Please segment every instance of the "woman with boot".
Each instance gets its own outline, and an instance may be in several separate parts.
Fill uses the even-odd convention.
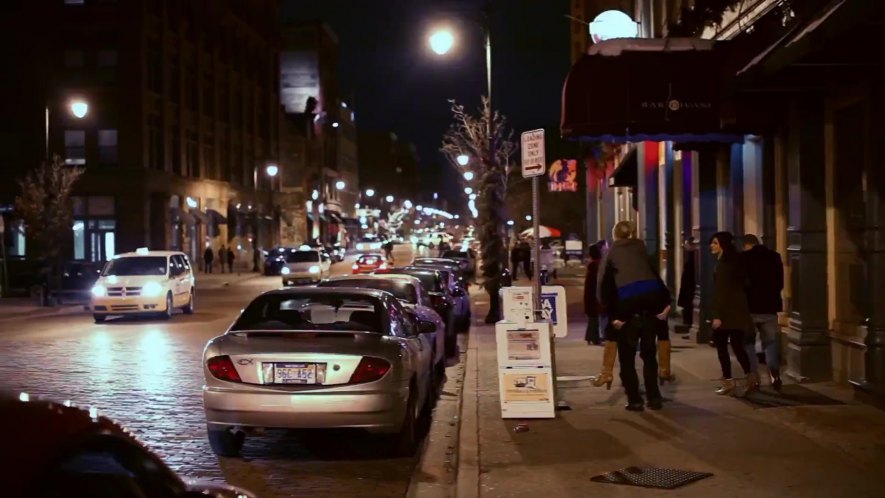
[[[733,352],[745,374],[748,390],[758,383],[751,369],[750,363],[744,343],[744,336],[752,325],[745,288],[745,276],[739,255],[734,243],[734,236],[729,232],[718,232],[710,238],[710,249],[717,261],[714,273],[714,281],[712,301],[712,329],[723,377],[722,386],[715,392],[720,395],[734,395],[736,385],[732,375],[732,367],[728,349],[729,342]]]

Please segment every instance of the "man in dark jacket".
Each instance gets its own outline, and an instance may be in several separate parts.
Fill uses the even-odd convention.
[[[782,384],[780,373],[781,343],[778,315],[783,309],[781,293],[784,286],[784,271],[780,254],[762,245],[756,235],[747,234],[743,236],[744,251],[742,255],[747,283],[747,298],[754,327],[747,335],[746,347],[753,373],[757,372],[758,362],[755,351],[756,331],[760,334],[765,356],[765,361],[769,369],[773,388],[779,391]]]
[[[669,293],[649,263],[646,245],[635,236],[635,225],[631,222],[623,221],[616,224],[613,230],[614,243],[600,264],[597,294],[617,335],[617,351],[621,368],[620,375],[628,398],[627,411],[642,411],[644,406],[639,390],[639,381],[634,367],[637,348],[643,361],[643,374],[648,406],[652,409],[661,409],[662,399],[658,385],[657,336],[659,324],[652,320],[666,320],[670,310]]]

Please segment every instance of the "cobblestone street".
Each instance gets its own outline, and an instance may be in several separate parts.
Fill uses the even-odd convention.
[[[239,309],[258,293],[279,286],[278,277],[258,277],[225,288],[198,290],[199,305],[195,316],[175,315],[171,321],[149,320],[113,320],[97,326],[85,312],[30,319],[0,319],[0,389],[18,391],[98,408],[100,412],[129,428],[181,475],[221,480],[250,490],[262,497],[285,497],[289,496],[382,497],[404,495],[417,459],[388,459],[381,457],[373,438],[360,433],[340,432],[316,434],[302,434],[271,431],[248,439],[241,459],[218,458],[211,452],[206,436],[201,390],[203,380],[201,353],[207,340],[225,330]]]

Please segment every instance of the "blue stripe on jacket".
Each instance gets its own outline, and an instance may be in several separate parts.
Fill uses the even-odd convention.
[[[618,296],[620,300],[625,300],[649,294],[659,293],[661,290],[660,282],[656,279],[649,279],[647,280],[641,280],[630,283],[622,287],[618,288]]]

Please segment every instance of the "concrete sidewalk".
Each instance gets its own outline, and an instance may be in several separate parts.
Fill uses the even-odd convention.
[[[673,367],[678,381],[662,389],[667,402],[661,412],[634,413],[623,410],[626,400],[617,375],[611,391],[591,386],[589,381],[559,382],[560,396],[572,407],[550,420],[501,420],[500,413],[494,327],[475,324],[471,333],[466,360],[458,460],[457,496],[495,497],[676,496],[694,497],[851,497],[882,496],[885,491],[885,419],[881,411],[851,401],[852,391],[831,384],[785,385],[783,395],[775,394],[768,385],[745,400],[713,394],[719,374],[715,351],[707,345],[699,345],[674,337]],[[568,287],[570,306],[569,338],[556,342],[557,376],[595,375],[600,369],[602,348],[583,341],[585,323],[578,304],[582,288]],[[715,475],[672,491],[592,482],[590,477],[632,466],[641,466],[708,472]],[[515,425],[527,423],[528,432],[514,432]],[[474,316],[484,316],[484,309],[474,309]]]
[[[37,305],[34,299],[30,298],[2,298],[0,301],[0,321],[4,322],[13,320],[30,318],[38,316],[42,317],[59,315],[78,314],[86,313],[85,305],[88,304],[84,301],[80,302],[66,303],[61,305],[45,307]]]

